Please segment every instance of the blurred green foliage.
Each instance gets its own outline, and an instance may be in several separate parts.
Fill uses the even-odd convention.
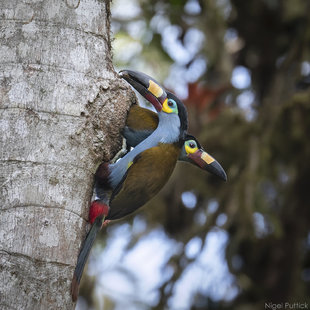
[[[220,214],[227,214],[227,221],[220,227],[228,232],[229,240],[225,255],[230,272],[234,275],[239,291],[236,297],[230,301],[214,300],[201,290],[192,299],[191,309],[263,309],[266,302],[279,303],[289,301],[310,302],[310,128],[310,2],[306,0],[254,0],[250,1],[232,0],[189,0],[149,1],[141,0],[136,2],[137,13],[129,18],[114,15],[115,48],[115,65],[144,71],[163,81],[175,70],[168,85],[173,88],[173,82],[182,80],[188,89],[188,96],[184,101],[187,105],[190,121],[190,130],[207,150],[221,163],[228,175],[228,181],[224,183],[198,169],[186,164],[179,164],[167,186],[139,213],[147,222],[148,231],[161,224],[169,236],[183,244],[183,251],[171,258],[166,264],[173,266],[174,273],[159,289],[160,293],[159,304],[148,309],[169,309],[168,302],[175,284],[191,261],[184,253],[187,243],[195,236],[201,238],[203,247],[208,232],[217,225],[217,219]],[[248,70],[251,80],[248,87],[238,88],[231,84],[231,77],[235,68],[240,66]],[[198,200],[194,208],[187,208],[182,201],[182,193],[192,191]],[[169,30],[176,33],[175,40],[186,57],[179,58],[169,39]],[[205,62],[205,69],[195,79],[186,77],[188,72],[194,76],[196,60]],[[216,200],[219,206],[214,213],[208,214],[207,205]],[[251,94],[245,109],[240,102],[241,94]],[[123,50],[134,44],[127,58],[122,56]],[[201,37],[198,43],[192,37],[194,33]],[[206,215],[206,220],[200,222],[194,219]],[[131,247],[139,240],[139,236],[132,239]],[[124,219],[132,224],[134,216]],[[200,107],[198,101],[205,100]]]

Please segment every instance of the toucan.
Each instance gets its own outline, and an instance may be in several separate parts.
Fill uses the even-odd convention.
[[[140,72],[126,70],[121,72],[121,76],[125,79],[149,101],[153,104],[158,113],[158,125],[154,131],[144,140],[117,162],[114,164],[107,164],[103,165],[103,172],[99,175],[103,181],[108,180],[107,185],[107,189],[112,189],[111,198],[106,201],[98,200],[92,203],[90,210],[90,220],[92,227],[85,240],[79,255],[72,283],[72,299],[76,300],[78,292],[78,288],[83,269],[92,245],[98,232],[103,224],[104,220],[112,220],[119,219],[133,212],[142,206],[150,199],[155,196],[168,180],[180,155],[183,145],[185,150],[189,150],[195,145],[191,142],[185,143],[187,132],[187,114],[186,109],[182,102],[175,96],[171,93],[165,91],[154,79]],[[213,167],[214,171],[220,170],[225,173],[220,165],[213,165],[213,163],[217,163],[210,155],[202,157],[201,161],[196,163],[202,167],[206,161],[207,157]],[[191,153],[192,158],[195,151]]]
[[[187,134],[184,139],[184,140],[178,160],[187,162],[192,164],[217,176],[226,181],[227,177],[225,171],[217,161],[202,148],[198,140],[194,136]],[[114,184],[110,180],[110,171],[114,169],[114,165],[104,162],[98,168],[95,174],[95,192],[97,199],[102,201],[108,203],[109,199],[109,195],[115,188]],[[147,109],[141,108],[143,109],[155,114],[155,113]],[[120,179],[125,175],[119,175]]]
[[[181,101],[173,94],[164,90],[154,79],[143,73],[135,71],[127,70],[121,72],[121,76],[127,81],[149,101],[153,104],[158,113],[158,126],[150,135],[116,163],[105,165],[103,176],[109,181],[105,184],[111,187],[113,191],[109,204],[110,209],[106,219],[109,220],[119,219],[133,212],[156,194],[164,185],[173,171],[174,167],[184,145],[185,153],[183,157],[203,168],[204,168],[226,180],[226,175],[223,169],[217,161],[205,152],[201,151],[190,153],[189,141],[185,143],[187,136],[187,112],[185,107]],[[190,145],[194,147],[194,142],[192,141]]]

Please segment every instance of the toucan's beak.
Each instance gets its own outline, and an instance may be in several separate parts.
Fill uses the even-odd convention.
[[[227,181],[227,176],[223,168],[222,167],[215,159],[202,149],[200,149],[195,152],[196,153],[188,154],[189,158],[197,165],[201,168],[221,178],[222,180]]]
[[[146,99],[154,106],[157,112],[159,112],[162,110],[162,106],[164,102],[167,97],[165,90],[161,87],[159,83],[149,76],[141,72],[129,70],[123,70],[118,73],[123,78],[130,84]]]

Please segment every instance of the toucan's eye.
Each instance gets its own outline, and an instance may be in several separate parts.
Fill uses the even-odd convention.
[[[173,107],[175,103],[171,100],[168,100],[168,105],[169,107]]]
[[[190,141],[186,141],[185,144],[185,150],[187,154],[191,154],[196,152],[198,149],[198,148],[197,144],[195,140],[188,140]]]

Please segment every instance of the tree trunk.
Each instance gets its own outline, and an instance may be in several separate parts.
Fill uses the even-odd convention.
[[[82,240],[86,233],[89,203],[92,193],[93,175],[99,162],[111,158],[120,146],[120,134],[131,99],[125,84],[117,78],[112,66],[110,48],[109,1],[91,0],[68,0],[64,1],[36,0],[1,0],[0,9],[1,22],[0,41],[0,213],[0,309],[70,309],[74,306],[71,300],[70,287],[74,268]]]

